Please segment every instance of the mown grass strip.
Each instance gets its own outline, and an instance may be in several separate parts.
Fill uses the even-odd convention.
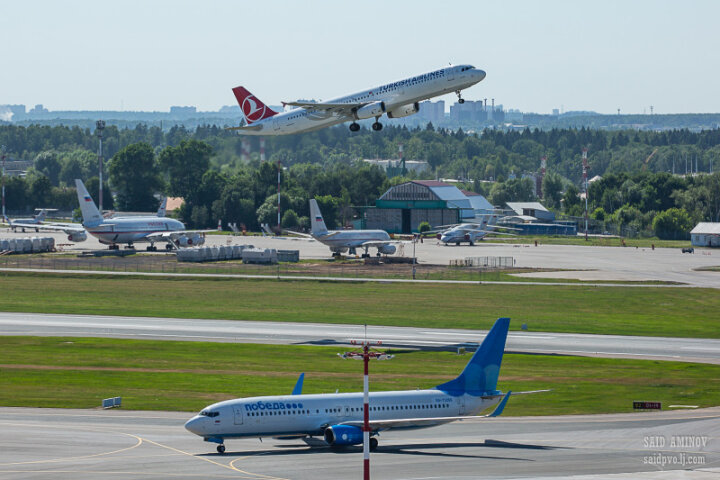
[[[290,393],[299,372],[306,372],[304,393],[318,393],[358,391],[362,389],[362,362],[341,361],[336,355],[342,347],[320,347],[70,338],[0,337],[0,348],[3,354],[0,370],[0,406],[89,408],[98,406],[102,398],[122,395],[124,408],[135,409],[195,411],[211,403],[229,398]],[[499,388],[517,391],[551,388],[551,392],[512,398],[505,415],[546,415],[630,412],[634,400],[660,401],[664,404],[690,404],[704,407],[717,405],[720,397],[720,366],[669,362],[507,354],[502,365]],[[375,390],[429,388],[457,376],[471,356],[443,352],[398,352],[393,361],[372,363],[371,388]]]
[[[533,331],[713,338],[720,338],[720,295],[712,289],[664,288],[627,288],[576,286],[355,283],[308,281],[158,278],[140,277],[111,277],[65,274],[29,274],[12,272],[0,274],[0,311],[142,316],[383,325],[450,328],[488,329],[498,316],[512,317],[511,329],[519,329],[524,322]]]

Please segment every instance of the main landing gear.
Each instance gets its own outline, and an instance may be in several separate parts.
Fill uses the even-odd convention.
[[[354,122],[349,125],[349,130],[352,132],[356,132],[360,129],[360,125],[355,122]]]
[[[383,126],[382,124],[377,121],[377,119],[376,118],[376,122],[372,124],[372,128],[374,131],[378,131],[382,130]]]
[[[372,436],[369,440],[369,447],[371,451],[375,451],[376,450],[378,446],[378,442],[377,438],[373,437]]]
[[[223,444],[219,444],[216,449],[219,454],[224,454],[225,452],[225,447]]]
[[[458,97],[458,103],[462,104],[466,101],[461,97],[461,91],[459,90],[455,92]]]

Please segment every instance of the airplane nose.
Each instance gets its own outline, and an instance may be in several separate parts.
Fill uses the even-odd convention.
[[[476,72],[479,78],[478,81],[482,81],[486,76],[486,72],[482,70],[477,69]]]
[[[189,431],[197,435],[203,435],[202,426],[203,422],[203,418],[196,416],[186,422],[184,426]]]

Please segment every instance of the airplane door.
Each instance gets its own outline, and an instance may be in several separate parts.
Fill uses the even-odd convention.
[[[447,70],[447,80],[450,81],[454,81],[456,76],[455,67],[449,67]]]
[[[235,425],[239,425],[243,424],[243,414],[242,410],[240,406],[235,406],[234,409],[234,423]]]
[[[458,398],[457,396],[458,408],[458,415],[464,415],[465,413],[465,403],[464,396],[459,396]]]

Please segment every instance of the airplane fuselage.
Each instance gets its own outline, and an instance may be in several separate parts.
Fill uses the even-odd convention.
[[[391,242],[392,240],[387,232],[383,230],[336,230],[312,235],[316,240],[328,246],[334,252],[341,253],[350,249],[361,248],[364,243],[369,242]]]
[[[101,243],[109,245],[118,244],[131,244],[137,242],[150,242],[146,238],[149,234],[161,232],[182,231],[185,227],[182,222],[170,218],[153,216],[147,217],[142,217],[115,217],[111,219],[111,223],[102,223],[93,226],[85,225],[87,232],[96,237]]]
[[[439,96],[465,89],[481,81],[485,76],[485,72],[466,65],[445,67],[423,74],[355,93],[331,99],[323,103],[339,104],[344,103],[350,104],[383,102],[384,110],[378,117],[384,113],[393,118],[405,116],[417,112],[417,103]],[[337,115],[333,113],[305,108],[296,108],[253,123],[253,130],[241,130],[242,135],[284,135],[311,131],[350,121],[361,119],[348,115]]]
[[[363,393],[299,395],[255,397],[224,401],[211,405],[187,422],[185,426],[189,431],[212,441],[218,441],[224,438],[289,435],[320,436],[328,426],[363,420]],[[499,397],[484,397],[465,394],[455,396],[437,389],[421,390],[374,392],[369,393],[369,420],[437,418],[444,417],[471,416],[499,402]],[[424,428],[450,422],[439,420],[431,424],[395,428]]]

